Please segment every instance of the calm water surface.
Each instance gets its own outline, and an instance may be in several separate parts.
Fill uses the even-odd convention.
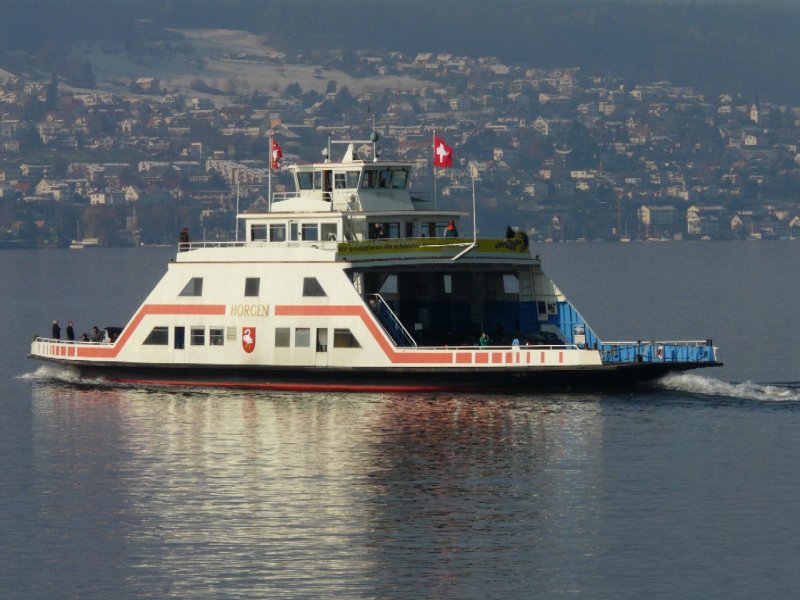
[[[32,334],[47,333],[51,319],[74,320],[78,329],[124,323],[163,272],[171,249],[0,252],[3,343],[0,347],[0,374],[5,388],[0,403],[0,598],[794,598],[800,586],[800,435],[800,333],[796,299],[800,294],[800,243],[560,244],[540,247],[547,270],[605,339],[714,338],[726,367],[670,378],[656,389],[582,395],[531,393],[526,396],[478,396],[180,391],[79,385],[25,357]]]

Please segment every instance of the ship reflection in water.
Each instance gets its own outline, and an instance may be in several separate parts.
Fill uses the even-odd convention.
[[[327,395],[196,390],[188,393],[105,387],[80,387],[48,380],[33,385],[34,469],[49,473],[36,495],[44,525],[57,523],[63,533],[52,537],[54,556],[84,571],[89,591],[98,565],[102,565],[104,586],[113,585],[123,596],[144,590],[162,597],[191,597],[201,591],[221,597],[291,597],[301,594],[346,597],[402,596],[415,597],[501,596],[522,590],[567,591],[582,567],[580,556],[590,556],[602,459],[602,418],[597,397],[529,396]]]

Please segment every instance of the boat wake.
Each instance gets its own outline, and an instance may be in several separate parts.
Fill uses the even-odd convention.
[[[699,375],[682,373],[669,375],[659,380],[656,384],[665,389],[703,395],[767,402],[800,402],[800,385],[791,383],[765,384],[749,382],[733,383]]]
[[[36,382],[61,382],[76,385],[99,385],[108,384],[102,378],[93,379],[89,379],[82,377],[72,369],[49,365],[44,365],[37,368],[35,372],[25,373],[17,376],[18,379],[29,380]]]

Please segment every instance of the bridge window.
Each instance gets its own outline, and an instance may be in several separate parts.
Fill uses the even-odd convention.
[[[269,228],[270,237],[270,241],[275,242],[282,242],[286,241],[286,224],[271,224]]]
[[[318,234],[318,225],[315,223],[303,223],[301,227],[302,229],[302,239],[306,241],[316,241],[319,239]]]
[[[353,335],[349,329],[334,329],[333,346],[337,348],[359,348],[361,347],[354,335]]]
[[[377,177],[378,171],[374,169],[367,169],[364,173],[361,184],[361,187],[365,189],[370,188],[376,187]]]
[[[156,326],[151,331],[143,342],[144,345],[168,345],[168,327],[164,326]]]
[[[324,290],[316,278],[311,277],[307,277],[303,279],[303,297],[323,297],[327,296]]]
[[[322,223],[321,226],[321,239],[324,241],[335,241],[337,238],[337,225],[334,223]]]
[[[203,278],[191,278],[179,295],[182,296],[202,296]]]
[[[392,172],[391,187],[395,189],[402,189],[406,187],[408,176],[408,169],[400,169]]]
[[[392,175],[392,171],[385,169],[380,171],[378,178],[377,185],[378,188],[386,188],[390,186]]]
[[[267,224],[252,224],[251,227],[251,241],[263,241],[267,240]]]
[[[298,189],[302,190],[307,189],[313,189],[313,172],[298,172],[297,175],[297,181]]]
[[[348,189],[357,189],[360,175],[360,171],[347,171],[346,176],[347,180],[346,184]]]
[[[260,278],[246,278],[245,283],[245,290],[244,295],[247,297],[255,297],[259,296],[260,288]]]
[[[335,189],[345,189],[347,186],[347,180],[346,173],[342,172],[338,172],[334,174],[334,185]]]

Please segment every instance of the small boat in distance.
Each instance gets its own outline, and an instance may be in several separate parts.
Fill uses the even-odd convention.
[[[83,377],[124,384],[233,387],[305,390],[392,391],[477,390],[529,391],[554,388],[621,386],[654,379],[671,372],[721,365],[711,340],[677,341],[609,341],[601,339],[543,270],[540,258],[532,254],[526,233],[510,229],[504,238],[476,238],[473,210],[473,237],[459,235],[466,212],[442,209],[414,195],[409,188],[412,163],[378,158],[375,132],[368,141],[330,142],[326,155],[337,142],[347,148],[341,160],[289,166],[295,190],[272,195],[267,212],[238,214],[245,238],[240,241],[182,243],[165,274],[117,336],[102,342],[71,342],[39,336],[31,344],[30,357],[67,367]]]

